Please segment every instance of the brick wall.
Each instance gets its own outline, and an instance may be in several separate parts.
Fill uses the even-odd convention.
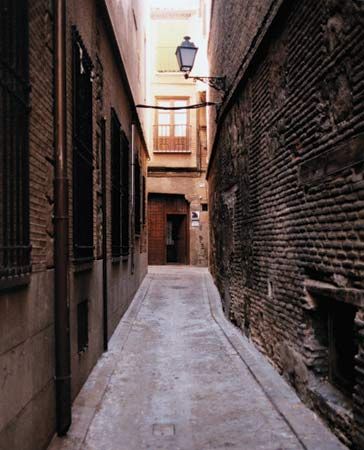
[[[32,273],[29,283],[19,288],[0,291],[0,371],[1,375],[0,392],[0,449],[23,449],[44,448],[51,437],[55,426],[54,387],[54,351],[53,270],[53,228],[52,220],[53,206],[53,70],[52,13],[49,2],[45,0],[36,0],[29,2],[29,78],[31,89],[29,103],[29,164],[30,232]]]
[[[226,9],[223,1],[215,1],[210,38],[211,67],[220,67],[225,55],[232,61],[226,68],[228,79],[236,72],[240,77],[229,85],[235,86],[218,120],[209,175],[211,214],[211,263],[213,272],[223,296],[226,314],[249,335],[251,339],[296,388],[302,397],[325,417],[332,428],[346,444],[364,448],[362,425],[364,413],[363,379],[364,237],[363,204],[364,194],[364,117],[363,112],[364,94],[364,6],[361,1],[323,1],[284,1],[277,14],[269,1],[256,2],[256,9],[250,22],[243,13],[230,15],[228,11],[247,8],[250,2],[233,2],[232,8]],[[354,331],[357,353],[354,389],[350,396],[354,404],[328,383],[328,349],[322,337],[323,315],[344,301],[352,305],[356,312]],[[225,33],[227,37],[220,42],[219,50],[215,55],[216,39]],[[239,69],[241,61],[248,54],[249,63],[244,70]]]
[[[30,230],[32,272],[23,285],[14,289],[0,290],[0,371],[2,375],[0,385],[0,450],[32,450],[46,448],[55,430],[56,414],[54,382],[55,365],[54,322],[53,213],[54,198],[53,185],[54,144],[53,27],[53,12],[49,0],[33,0],[29,2],[29,22],[30,110],[29,114]],[[106,185],[107,217],[111,214],[110,110],[113,106],[118,113],[123,128],[131,145],[131,135],[134,106],[125,72],[100,7],[103,2],[74,0],[67,2],[67,140],[69,189],[69,292],[72,375],[72,396],[75,397],[103,350],[102,206],[100,128],[98,124],[102,118],[106,118]],[[93,88],[93,202],[94,258],[86,264],[79,264],[73,259],[72,212],[72,129],[73,123],[72,98],[73,94],[71,28],[75,24],[94,65]],[[111,260],[111,223],[108,219],[107,239],[108,295],[109,323],[108,330],[110,337],[147,271],[146,245],[147,232],[145,224],[139,237],[131,235],[131,250],[128,259],[117,261]],[[77,319],[78,303],[88,300],[88,347],[82,352],[78,352],[78,328]],[[136,128],[135,141],[136,153],[140,159],[142,173],[145,177],[147,156],[141,133]]]

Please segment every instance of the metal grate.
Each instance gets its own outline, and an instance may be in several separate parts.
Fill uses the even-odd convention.
[[[111,116],[111,158],[112,190],[112,255],[116,257],[121,255],[125,256],[129,254],[129,220],[130,216],[129,201],[129,144],[125,134],[121,129],[121,125],[114,109],[112,109]]]
[[[89,259],[93,257],[93,144],[92,140],[93,136],[93,115],[92,92],[92,62],[80,37],[74,26],[72,30],[73,46],[73,238],[74,254],[76,259]]]
[[[0,4],[0,281],[9,277],[22,275],[30,271],[29,211],[29,144],[28,131],[29,109],[28,105],[29,99],[28,40],[28,2],[24,0],[2,0]]]
[[[120,133],[121,125],[115,112],[112,108],[111,115],[111,217],[112,239],[112,256],[117,257],[121,255],[121,200],[122,188],[121,184],[120,149]]]
[[[122,230],[122,243],[121,241],[122,249],[122,255],[126,257],[129,253],[129,219],[130,215],[129,200],[129,143],[124,132],[121,132],[121,162],[122,184],[121,214]]]
[[[144,175],[142,178],[142,224],[145,225],[146,223],[146,178]]]
[[[138,158],[136,158],[135,165],[135,180],[134,178],[135,184],[135,214],[134,218],[135,226],[135,233],[136,235],[140,235],[141,231],[141,207],[142,209],[141,200],[141,192],[142,188],[141,181],[141,174],[140,163]]]
[[[77,325],[78,347],[78,352],[81,353],[86,351],[88,347],[88,315],[89,313],[88,300],[85,300],[77,305]]]

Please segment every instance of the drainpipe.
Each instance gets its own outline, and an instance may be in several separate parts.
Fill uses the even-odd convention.
[[[61,436],[66,434],[71,424],[71,403],[70,344],[69,321],[68,286],[68,190],[66,136],[66,10],[66,0],[54,0],[55,19],[54,24],[54,76],[55,86],[54,90],[55,102],[55,120],[54,124],[55,132],[55,158],[54,169],[55,173],[54,188],[54,194],[55,200],[54,213],[55,303],[55,367],[56,407],[56,419],[57,433]]]
[[[102,225],[102,247],[103,261],[102,265],[103,271],[103,337],[104,351],[108,351],[108,289],[107,246],[107,204],[106,165],[106,129],[106,119],[103,117],[101,124],[101,143],[102,147],[101,152],[102,162],[101,166],[102,176],[102,210],[103,214]]]
[[[132,123],[131,144],[131,272],[133,275],[135,266],[134,256],[135,234],[135,217],[134,213],[135,209],[135,183],[134,181],[135,173],[135,125],[136,124]]]

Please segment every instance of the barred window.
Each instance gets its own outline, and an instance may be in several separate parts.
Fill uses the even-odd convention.
[[[142,178],[142,224],[145,225],[146,223],[146,178],[144,175]]]
[[[93,144],[92,140],[93,136],[93,115],[92,92],[92,62],[80,37],[76,29],[73,27],[73,142],[73,239],[74,255],[76,259],[89,259],[93,257]]]
[[[142,187],[141,182],[141,172],[140,163],[138,157],[136,157],[135,166],[135,176],[134,180],[135,184],[135,208],[134,213],[135,233],[136,235],[140,235],[141,231],[141,191]]]
[[[129,254],[129,219],[130,215],[129,202],[129,144],[127,139],[125,133],[122,132],[121,137],[121,161],[122,183],[122,209],[121,213],[122,225],[122,255],[125,256]]]
[[[8,285],[10,279],[16,278],[30,271],[29,211],[29,141],[28,130],[29,112],[28,103],[29,99],[28,40],[28,2],[24,0],[2,0],[0,4],[0,285]]]
[[[111,216],[112,238],[112,256],[117,257],[121,255],[121,196],[122,190],[121,181],[120,150],[121,152],[120,141],[120,132],[121,126],[117,116],[114,110],[112,110],[111,115]]]
[[[129,204],[129,144],[125,134],[122,130],[116,113],[112,108],[111,117],[111,185],[112,220],[112,254],[115,258],[121,255],[125,256],[129,254],[129,219],[130,215]]]

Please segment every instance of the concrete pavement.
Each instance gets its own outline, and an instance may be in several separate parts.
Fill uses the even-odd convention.
[[[66,438],[54,438],[50,450],[82,449],[95,450],[179,450],[238,449],[244,450],[313,449],[345,449],[322,423],[318,417],[304,406],[293,391],[247,340],[224,317],[217,291],[207,270],[180,266],[152,267],[110,342],[110,350],[100,360],[74,403],[72,428]]]

